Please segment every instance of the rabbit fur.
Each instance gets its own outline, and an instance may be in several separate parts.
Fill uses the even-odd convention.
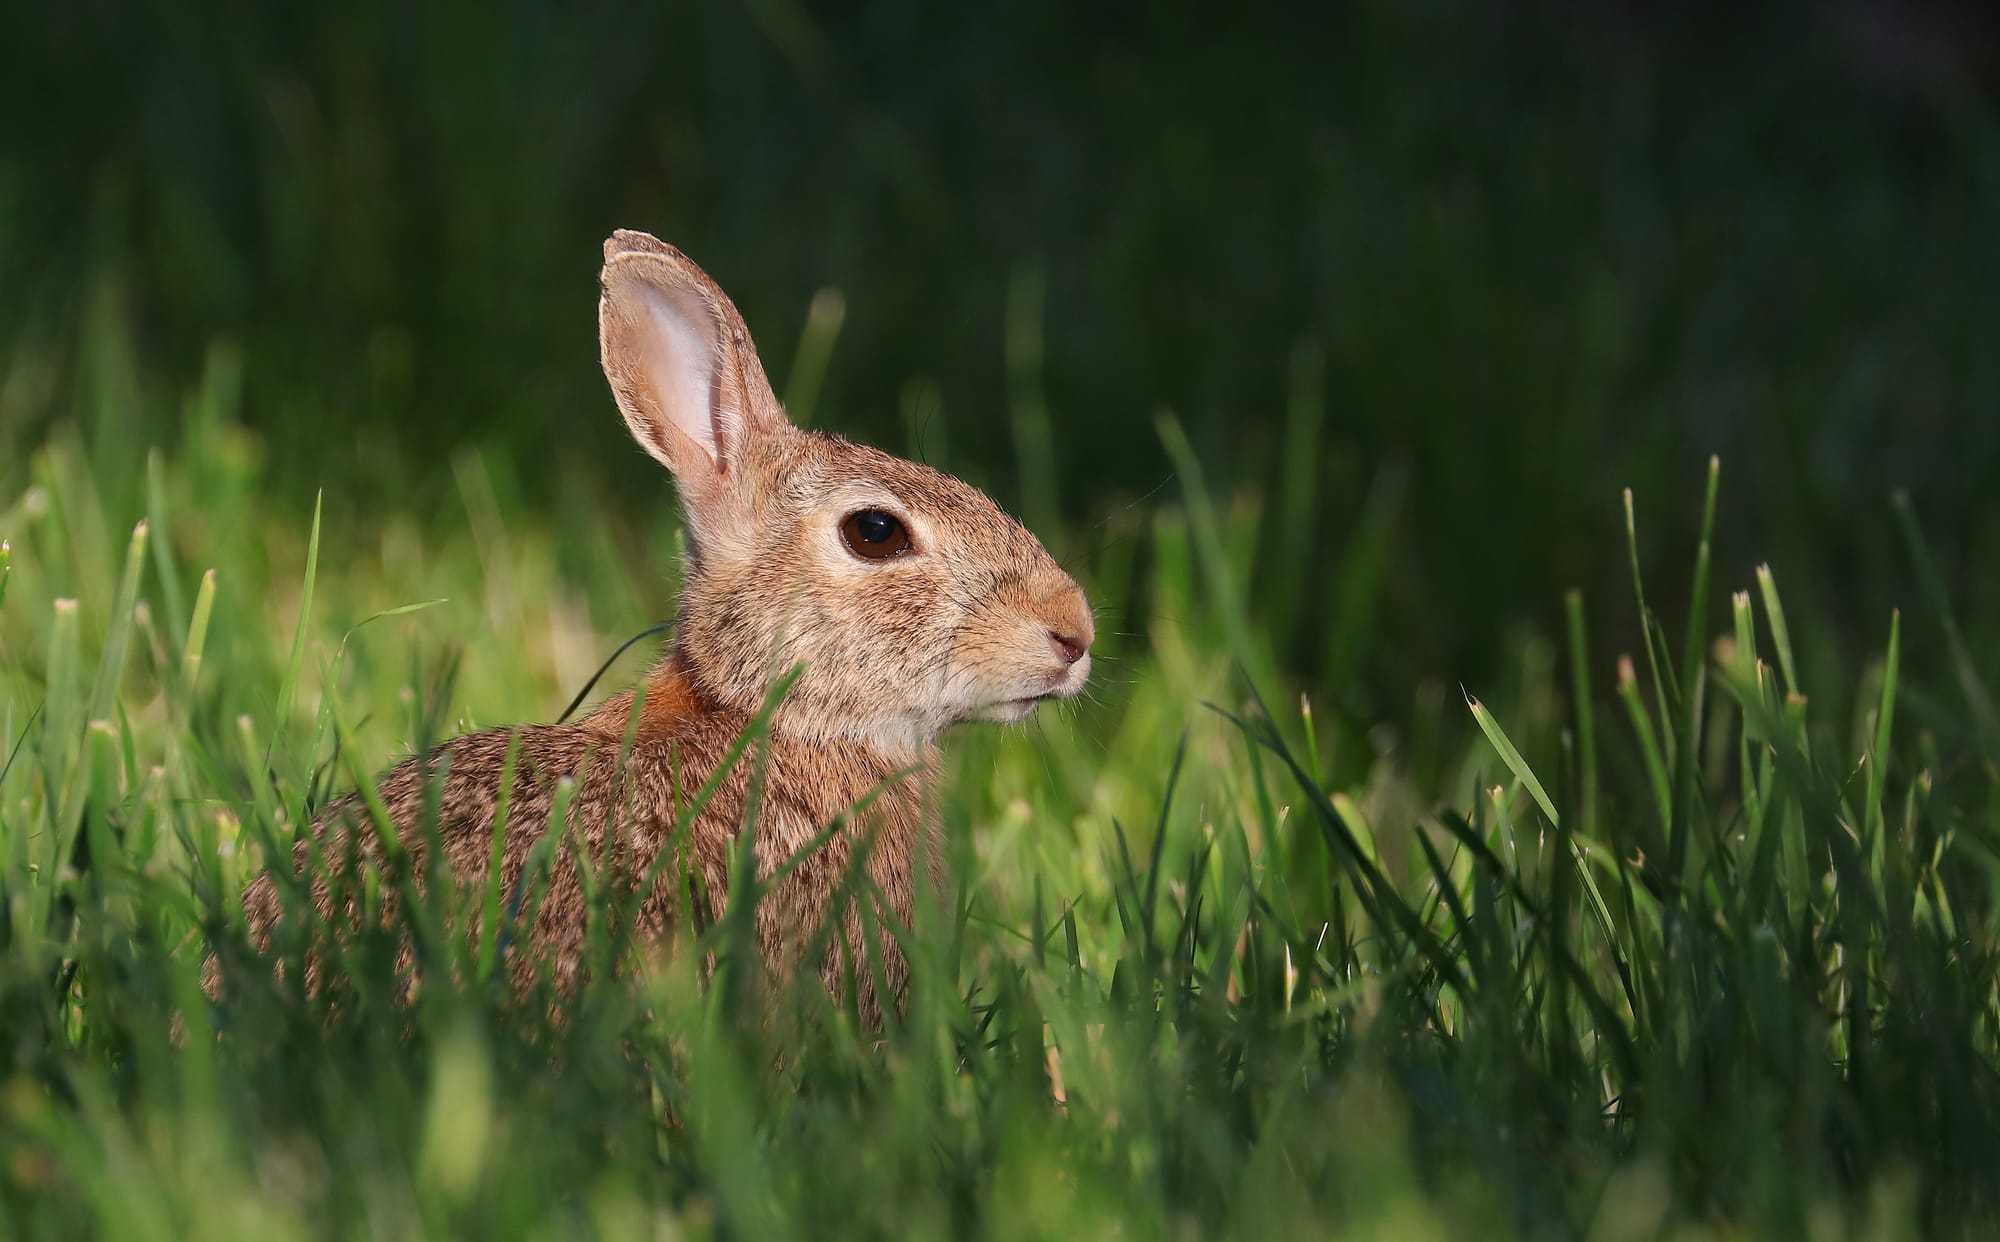
[[[530,851],[549,826],[559,781],[573,782],[567,828],[578,839],[552,850],[544,899],[523,944],[508,947],[508,968],[523,987],[547,964],[564,992],[576,987],[589,911],[572,844],[630,890],[671,845],[679,816],[765,705],[777,676],[796,676],[770,718],[751,846],[759,878],[770,877],[844,814],[848,821],[764,895],[755,912],[755,940],[779,978],[813,969],[838,996],[852,978],[859,1013],[872,1022],[899,999],[908,968],[892,935],[868,945],[854,901],[832,908],[863,841],[866,872],[899,924],[908,927],[921,885],[941,882],[939,827],[929,795],[941,732],[960,721],[1020,721],[1042,701],[1078,694],[1088,678],[1094,621],[1082,591],[1032,534],[978,490],[936,470],[791,423],[770,387],[742,317],[721,290],[683,254],[648,234],[621,230],[605,241],[599,317],[603,372],[633,437],[673,474],[685,511],[689,550],[674,646],[637,693],[616,694],[575,724],[495,729],[463,736],[397,766],[377,784],[382,805],[418,875],[432,802],[445,863],[461,884],[486,883],[497,803],[510,745],[517,755],[500,863],[505,894],[521,885]],[[730,767],[685,837],[685,863],[708,896],[702,921],[724,913],[738,837],[751,804],[755,748]],[[315,842],[335,868],[364,852],[379,865],[382,847],[363,802],[354,794],[331,805],[294,849],[295,874],[303,876]],[[675,925],[681,868],[669,864],[637,902],[630,932],[644,945]],[[892,517],[909,546],[879,560],[861,554],[844,528],[860,512]],[[270,873],[245,890],[252,931],[266,944],[282,907]],[[828,918],[840,920],[819,962],[799,960]],[[323,879],[312,893],[322,915],[332,915]]]

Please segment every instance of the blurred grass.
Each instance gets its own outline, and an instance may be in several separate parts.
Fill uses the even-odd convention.
[[[220,348],[189,403],[180,451],[102,469],[68,417],[30,457],[27,488],[0,507],[0,753],[0,1202],[20,1236],[1065,1236],[1102,1235],[1983,1237],[2000,1215],[1988,1174],[1999,1151],[2000,767],[1980,722],[1988,691],[1943,584],[1921,623],[1882,615],[1880,660],[1830,681],[1766,571],[1711,644],[1708,607],[1672,627],[1647,607],[1617,682],[1631,718],[1595,712],[1588,618],[1610,602],[1570,596],[1567,681],[1554,643],[1531,636],[1463,714],[1432,686],[1412,686],[1411,735],[1305,695],[1239,594],[1269,510],[1249,491],[1212,494],[1174,417],[1159,421],[1181,488],[1143,509],[1119,509],[1076,567],[1104,598],[1147,600],[1136,623],[1108,614],[1095,695],[1026,729],[956,736],[944,808],[956,861],[949,902],[919,912],[909,1011],[876,1038],[805,989],[770,1013],[695,974],[702,950],[749,967],[732,919],[658,953],[594,936],[592,981],[556,1026],[481,962],[467,931],[492,898],[386,868],[363,888],[405,894],[395,929],[342,930],[302,916],[273,953],[330,961],[328,992],[304,999],[249,947],[236,894],[332,790],[445,732],[552,715],[608,652],[667,608],[674,522],[629,528],[581,495],[538,514],[472,449],[454,459],[456,517],[424,523],[394,509],[351,520],[263,489],[258,437],[237,419],[236,355]],[[1372,590],[1387,568],[1366,529],[1291,566]],[[1629,540],[1608,523],[1594,544],[1652,600],[1637,511]],[[455,975],[432,974],[405,1008],[395,979],[399,935]],[[233,983],[212,1001],[197,980],[211,949]],[[1718,507],[1712,470],[1699,534],[1706,550]],[[1689,597],[1711,597],[1705,550]]]
[[[545,504],[585,475],[622,511],[655,502],[659,481],[598,410],[589,316],[597,239],[621,225],[676,239],[736,295],[784,388],[814,397],[816,419],[894,443],[917,393],[950,429],[949,460],[1046,527],[1048,510],[1083,525],[1169,476],[1152,415],[1173,408],[1212,478],[1273,489],[1296,398],[1316,402],[1324,484],[1264,532],[1264,557],[1371,524],[1396,568],[1364,606],[1404,640],[1363,663],[1326,631],[1349,611],[1346,588],[1317,582],[1269,616],[1287,663],[1378,713],[1398,711],[1415,676],[1500,670],[1516,623],[1552,630],[1564,589],[1616,587],[1590,541],[1624,485],[1652,509],[1649,554],[1686,555],[1698,516],[1672,500],[1711,452],[1744,472],[1719,525],[1718,566],[1782,565],[1796,611],[1841,623],[1830,659],[1851,664],[1873,641],[1844,605],[1911,586],[1894,533],[1853,516],[1899,484],[1923,512],[1968,515],[1935,529],[1936,555],[1955,578],[2000,556],[2000,523],[1984,500],[2000,461],[2000,378],[1988,344],[2000,334],[2000,141],[1975,38],[1960,38],[1928,70],[1882,66],[1943,2],[1899,6],[1865,39],[1834,5],[1630,5],[1591,12],[1521,0],[1481,7],[1393,2],[1213,13],[1152,3],[1115,20],[1036,0],[972,14],[887,0],[811,8],[780,0],[594,6],[263,6],[227,0],[193,24],[178,6],[145,1],[10,11],[0,56],[0,347],[9,375],[0,420],[27,447],[52,409],[127,407],[134,384],[184,392],[218,338],[242,345],[245,416],[271,459],[264,485],[354,508],[450,509],[443,467],[461,444],[479,444],[501,489]],[[839,347],[822,375],[801,340],[820,289],[842,295]],[[91,437],[99,459],[178,435],[172,399],[146,402],[148,438]],[[129,360],[97,356],[105,320],[124,319],[142,346]],[[1023,400],[1068,414],[1045,430],[1012,417]],[[1020,325],[1037,316],[1032,384]],[[18,454],[0,460],[0,483],[22,484]],[[1679,581],[1655,585],[1678,615]]]
[[[1371,2],[1312,15],[1151,8],[1128,20],[1043,3],[955,13],[904,5],[405,9],[371,1],[335,9],[224,4],[198,25],[158,3],[10,11],[0,49],[0,759],[0,1219],[21,1236],[1092,1236],[1989,1236],[1996,1215],[2000,745],[1994,714],[2000,452],[1994,107],[1970,78],[1871,79],[1816,8],[1455,11]],[[484,985],[434,982],[397,1008],[390,937],[343,948],[335,1008],[292,996],[252,963],[233,894],[330,792],[441,734],[554,716],[621,642],[671,613],[680,535],[666,481],[626,443],[596,375],[588,309],[598,238],[615,225],[646,226],[687,246],[744,306],[778,385],[801,415],[969,475],[1025,515],[1084,579],[1101,614],[1093,697],[1024,731],[969,730],[950,740],[954,899],[917,928],[910,1012],[876,1041],[807,996],[763,1024],[694,979],[688,950],[588,993],[559,1030]],[[440,891],[409,907],[410,931],[454,961],[469,906]],[[211,945],[251,983],[209,1005],[196,974]],[[653,648],[641,643],[602,685],[628,684]]]

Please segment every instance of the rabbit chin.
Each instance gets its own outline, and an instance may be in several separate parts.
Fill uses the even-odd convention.
[[[989,723],[1009,724],[1021,721],[1031,715],[1040,704],[1053,696],[1041,696],[1002,701],[985,707],[974,714],[973,719]]]
[[[1089,662],[1088,657],[1062,674],[1051,674],[1052,684],[1046,684],[1038,692],[1033,690],[1019,697],[1000,699],[979,708],[969,715],[969,719],[992,723],[1010,724],[1025,720],[1041,703],[1073,697],[1081,691],[1088,677]]]

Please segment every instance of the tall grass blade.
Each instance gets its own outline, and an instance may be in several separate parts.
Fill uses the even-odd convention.
[[[109,620],[109,627],[89,702],[87,720],[110,720],[115,698],[122,682],[143,569],[148,525],[142,520],[134,528]]]
[[[204,657],[207,636],[212,616],[216,590],[215,569],[205,570],[198,588],[193,613],[185,629],[185,643],[180,669],[180,681],[183,693],[191,704],[193,692],[198,680]]]
[[[822,288],[812,296],[783,396],[786,412],[796,425],[806,427],[812,424],[825,378],[846,313],[846,301],[840,289]]]
[[[156,448],[148,452],[146,480],[147,500],[147,523],[150,529],[150,542],[155,562],[155,576],[159,584],[162,604],[166,611],[171,635],[177,647],[185,647],[187,638],[183,618],[186,614],[186,603],[174,554],[168,518],[166,467],[164,455]]]
[[[1599,785],[1594,699],[1589,671],[1588,647],[1581,590],[1571,589],[1564,598],[1571,661],[1572,701],[1579,752],[1580,807],[1583,836],[1591,840],[1597,837]]]
[[[1676,737],[1672,713],[1675,700],[1668,680],[1662,670],[1664,651],[1663,639],[1656,647],[1657,622],[1645,599],[1637,540],[1635,503],[1632,490],[1628,487],[1623,493],[1626,542],[1635,598],[1644,641],[1644,649],[1653,683],[1659,718],[1659,739],[1664,748],[1665,761],[1670,767],[1675,761]]]
[[[1705,656],[1708,640],[1708,603],[1714,518],[1719,486],[1719,458],[1710,458],[1685,639],[1680,696],[1683,729],[1675,753],[1674,795],[1668,829],[1667,875],[1676,886],[1686,883],[1685,868],[1693,826],[1704,719]]]
[[[44,804],[52,830],[61,831],[63,825],[72,822],[71,789],[75,756],[82,743],[82,732],[88,711],[79,684],[79,605],[75,598],[54,600],[47,667],[47,686],[43,716],[43,760],[48,791]]]
[[[1868,765],[1866,803],[1867,828],[1875,850],[1880,851],[1879,836],[1884,829],[1883,796],[1889,758],[1900,664],[1900,609],[1891,612],[1891,626],[1886,652],[1882,682],[1871,749],[1865,758]]]
[[[1488,709],[1477,698],[1467,695],[1467,705],[1483,733],[1509,769],[1528,791],[1552,826],[1560,821],[1556,807],[1539,780]]]
[[[314,588],[317,579],[323,500],[322,494],[316,494],[300,600],[299,611],[284,677],[280,685],[271,737],[273,746],[287,728],[303,666],[312,608]]]
[[[1482,732],[1509,769],[1528,791],[1553,828],[1560,830],[1562,819],[1544,787],[1489,710],[1475,698],[1467,695],[1467,703]],[[1571,836],[1564,834],[1559,839],[1567,844],[1565,865],[1573,865],[1591,902],[1592,912],[1609,943],[1616,945],[1615,927],[1582,848]]]
[[[1201,466],[1177,418],[1168,410],[1156,415],[1156,430],[1182,485],[1195,545],[1221,615],[1233,659],[1247,672],[1258,667],[1253,657],[1255,649],[1231,560],[1222,540],[1220,524],[1208,493]]]
[[[1768,565],[1759,565],[1755,573],[1773,638],[1786,694],[1798,694],[1799,689],[1789,630],[1771,569]]]

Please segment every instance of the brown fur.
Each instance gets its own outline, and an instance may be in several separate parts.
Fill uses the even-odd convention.
[[[770,389],[740,316],[714,283],[676,251],[648,235],[620,232],[607,241],[600,318],[604,370],[634,438],[674,473],[688,515],[690,554],[675,650],[648,680],[642,700],[619,694],[574,725],[522,728],[502,859],[503,893],[511,896],[551,818],[558,781],[574,781],[569,841],[559,842],[526,950],[510,950],[509,968],[522,984],[547,960],[565,989],[574,987],[590,913],[574,857],[579,847],[627,891],[658,861],[688,800],[715,772],[766,700],[775,676],[797,669],[796,680],[771,719],[752,849],[759,878],[770,877],[845,813],[849,821],[759,902],[755,931],[762,957],[782,976],[814,969],[833,992],[851,970],[862,1015],[874,1021],[901,990],[908,968],[891,936],[869,944],[855,903],[833,908],[862,840],[872,840],[864,868],[898,924],[908,926],[921,884],[938,882],[941,857],[927,791],[938,733],[960,720],[1020,720],[1041,700],[1078,693],[1088,673],[1093,621],[1083,595],[1030,533],[974,488],[929,468],[791,425]],[[443,783],[436,797],[445,862],[461,884],[484,884],[510,729],[464,736],[389,772],[378,791],[414,866],[421,867],[427,772]],[[730,862],[751,801],[755,751],[727,772],[690,830],[687,859],[668,858],[652,891],[639,896],[633,931],[642,942],[657,938],[682,913],[719,917],[727,907]],[[854,555],[838,533],[842,518],[862,508],[893,512],[910,532],[910,552],[881,562]],[[337,860],[349,843],[382,854],[361,803],[353,797],[332,806],[294,853],[302,873],[314,842]],[[280,911],[272,879],[265,875],[244,896],[254,930],[266,937]],[[701,878],[711,909],[677,913],[682,860]],[[839,924],[819,962],[800,961],[811,937],[834,918]],[[333,913],[324,883],[314,893],[323,915]],[[871,954],[891,994],[877,994]]]

